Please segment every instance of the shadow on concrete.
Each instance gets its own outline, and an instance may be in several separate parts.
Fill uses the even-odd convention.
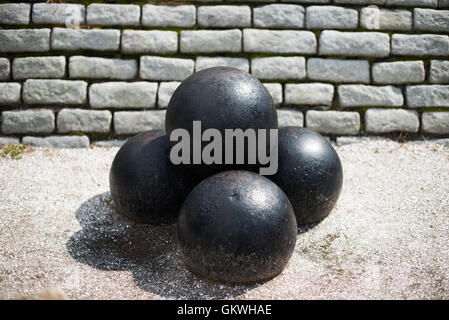
[[[311,224],[306,225],[298,226],[297,231],[297,235],[300,235],[309,231],[315,227],[322,222],[322,220]]]
[[[199,278],[186,269],[181,260],[176,231],[176,224],[168,226],[158,226],[137,224],[119,215],[115,211],[110,193],[106,192],[91,198],[82,204],[76,212],[76,217],[80,224],[82,229],[71,236],[66,245],[69,253],[75,260],[100,270],[117,271],[132,271],[134,282],[141,289],[167,298],[180,299],[219,299],[236,297],[262,284],[242,285],[237,286],[214,283]]]

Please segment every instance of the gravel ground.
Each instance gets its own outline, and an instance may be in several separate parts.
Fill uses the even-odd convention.
[[[108,188],[108,171],[118,147],[77,150],[36,149],[24,155],[21,160],[0,159],[0,298],[6,299],[35,294],[47,288],[56,288],[70,299],[155,299],[178,298],[209,299],[213,298],[266,299],[449,299],[449,147],[428,142],[402,144],[384,139],[364,139],[336,147],[343,163],[344,181],[342,194],[332,214],[318,225],[298,231],[297,245],[293,256],[284,272],[270,281],[249,286],[230,286],[211,283],[199,279],[186,270],[180,261],[175,226],[159,227],[133,224],[115,214]]]

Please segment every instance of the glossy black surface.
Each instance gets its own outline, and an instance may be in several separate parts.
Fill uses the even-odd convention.
[[[176,222],[181,205],[187,195],[200,180],[196,175],[182,166],[175,166],[170,162],[168,138],[161,130],[144,132],[129,139],[116,154],[112,164],[109,177],[111,194],[115,205],[119,213],[139,222],[155,224],[166,224]]]
[[[284,127],[279,130],[278,144],[279,148],[279,163],[278,172],[272,176],[266,176],[271,179],[285,192],[294,208],[298,225],[304,225],[320,221],[328,215],[336,203],[341,191],[343,180],[343,173],[341,163],[337,153],[330,143],[322,136],[310,130],[298,127]]]
[[[271,95],[260,81],[248,73],[237,69],[225,67],[214,67],[197,72],[184,80],[174,93],[168,105],[166,116],[166,130],[168,137],[175,128],[184,128],[192,135],[192,124],[194,120],[201,120],[202,131],[211,128],[218,129],[224,138],[224,129],[243,129],[278,129],[277,114]],[[188,167],[204,177],[225,170],[235,169],[256,170],[258,165],[188,165]]]
[[[209,177],[196,186],[188,196],[181,209],[178,221],[178,238],[180,243],[182,258],[189,270],[205,278],[222,282],[245,283],[261,281],[273,277],[282,271],[293,252],[297,233],[295,216],[291,205],[283,191],[267,178],[248,171],[225,171]]]

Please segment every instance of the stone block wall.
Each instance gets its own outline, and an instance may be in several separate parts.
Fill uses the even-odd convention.
[[[94,1],[12,2],[0,1],[0,144],[15,141],[47,146],[86,146],[96,140],[119,139],[145,130],[164,127],[165,110],[172,94],[181,81],[194,72],[213,66],[225,65],[248,71],[265,83],[278,108],[280,125],[299,125],[333,136],[378,135],[400,132],[430,136],[449,136],[449,0],[253,0],[186,0],[182,1]]]

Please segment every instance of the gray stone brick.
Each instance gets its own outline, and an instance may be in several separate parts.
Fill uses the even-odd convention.
[[[299,5],[285,4],[273,4],[259,7],[253,9],[254,21],[254,26],[266,28],[280,28],[299,29],[304,28],[304,7]]]
[[[248,59],[244,58],[240,58],[218,57],[209,57],[201,56],[196,58],[195,71],[199,71],[205,69],[213,67],[221,66],[225,66],[234,68],[242,70],[249,73],[249,63]]]
[[[418,113],[414,111],[409,110],[397,109],[368,109],[365,113],[365,127],[366,131],[371,133],[375,133],[406,132],[418,132],[419,128],[419,120]]]
[[[140,5],[109,4],[91,4],[87,6],[87,24],[91,25],[112,26],[136,26],[140,24]]]
[[[303,113],[301,111],[285,109],[279,109],[278,111],[277,109],[278,120],[278,124],[279,128],[284,127],[290,126],[294,126],[303,127],[304,119]]]
[[[412,13],[407,10],[392,9],[390,10],[386,9],[380,11],[379,24],[379,29],[384,30],[403,30],[408,31],[412,29]]]
[[[431,83],[449,83],[449,61],[445,60],[431,60],[430,67],[430,75],[429,79]]]
[[[285,84],[285,103],[290,104],[313,105],[329,106],[332,105],[334,91],[334,87],[330,84],[316,83],[303,83],[299,84]]]
[[[29,145],[42,148],[88,148],[90,144],[88,136],[51,136],[43,138],[39,137],[25,136],[23,139],[23,143]]]
[[[73,109],[62,109],[57,116],[57,127],[58,133],[83,132],[105,133],[109,133],[112,117],[111,111],[106,110],[95,110]]]
[[[40,24],[53,24],[69,26],[75,26],[85,24],[86,19],[85,18],[86,13],[84,5],[76,4],[69,4],[47,3],[35,3],[33,7],[32,17],[33,23]]]
[[[300,3],[304,3],[308,4],[313,3],[311,4],[319,3],[324,4],[329,3],[332,1],[330,0],[281,0],[281,2],[285,2]]]
[[[411,12],[407,10],[397,9],[380,9],[374,6],[369,6],[371,7],[362,8],[361,13],[360,23],[362,27],[371,30],[401,30],[408,31],[412,29],[413,20]]]
[[[390,51],[390,40],[387,34],[375,32],[342,32],[330,30],[326,30],[321,33],[319,41],[320,41],[320,55],[336,55],[357,56],[380,57],[385,57],[389,55]]]
[[[314,32],[306,31],[278,30],[268,30],[246,29],[243,31],[244,49],[245,52],[279,53],[284,53],[315,54],[317,49],[317,44]]]
[[[117,59],[111,59],[95,57],[75,56],[71,56],[69,62],[69,72],[70,78],[100,79],[117,79],[122,80],[135,78],[137,74],[137,61],[132,59],[131,60]]]
[[[398,34],[392,34],[392,53],[396,55],[407,55],[418,56],[423,55],[444,56],[449,54],[449,37],[444,35],[440,35],[422,34],[418,35]]]
[[[0,136],[0,146],[12,144],[18,144],[20,141],[20,139],[15,137],[4,137]]]
[[[423,82],[425,78],[425,74],[424,65],[422,61],[399,61],[395,62],[387,62],[375,63],[373,64],[372,73],[374,83],[381,84],[397,84],[410,83]]]
[[[116,135],[127,135],[136,134],[145,131],[155,129],[165,130],[165,110],[154,110],[150,111],[143,111],[131,112],[133,111],[115,112],[114,115],[114,127]]]
[[[87,88],[87,83],[84,81],[56,80],[44,80],[30,79],[25,81],[23,88],[23,101],[27,104],[46,104],[53,105],[57,104],[78,105],[86,104]]]
[[[407,101],[407,105],[412,108],[419,107],[449,107],[449,85],[418,85],[416,86],[407,86],[406,91]]]
[[[142,13],[142,23],[144,26],[157,27],[194,27],[196,20],[196,10],[195,6],[191,5],[170,6],[160,5],[144,5]]]
[[[10,77],[10,63],[8,59],[6,58],[0,58],[0,80],[8,80]]]
[[[0,83],[0,106],[3,105],[18,104],[20,101],[21,88],[21,84],[17,83]]]
[[[283,101],[283,92],[282,85],[279,83],[263,83],[264,85],[267,89],[272,97],[273,101],[274,104],[277,105],[281,104]]]
[[[169,58],[149,56],[142,56],[140,62],[140,76],[142,79],[157,80],[183,80],[187,77],[194,72],[194,61],[191,59]]]
[[[427,133],[444,135],[442,134],[449,134],[449,112],[424,112],[422,115],[422,132]]]
[[[416,6],[429,7],[437,7],[438,1],[439,0],[386,0],[387,7],[388,6],[403,6],[412,7]]]
[[[16,3],[18,4],[10,3],[6,3],[4,4],[0,4],[0,25],[24,25],[29,23],[29,21],[31,6],[30,4],[22,3]]]
[[[227,52],[240,52],[242,48],[241,42],[242,36],[241,30],[236,29],[230,30],[190,30],[181,31],[180,51],[184,53],[204,53]]]
[[[339,104],[343,107],[355,107],[378,106],[402,106],[404,101],[402,93],[400,88],[391,86],[379,86],[357,85],[342,85],[338,87]]]
[[[420,9],[417,7],[414,11],[414,27],[416,30],[438,32],[449,32],[449,10]]]
[[[258,58],[252,59],[251,64],[251,73],[256,77],[260,79],[280,79],[284,80],[289,79],[304,79],[306,76],[306,72],[305,61],[304,57],[269,57],[267,58]]]
[[[155,107],[158,84],[149,82],[135,82],[131,83],[125,82],[107,82],[103,83],[92,84],[89,89],[90,104],[92,108],[153,108]]]
[[[251,26],[251,10],[249,6],[218,5],[212,6],[200,6],[198,9],[198,25],[202,27],[247,27]]]
[[[50,29],[45,28],[43,29],[8,29],[0,30],[0,52],[42,52],[49,51],[50,47]]]
[[[122,52],[128,54],[145,53],[168,54],[176,53],[178,49],[178,37],[177,32],[173,31],[147,30],[124,30],[122,33]]]
[[[258,2],[262,3],[271,2],[275,2],[275,0],[232,0],[235,2]],[[212,1],[206,0],[194,0],[194,1],[211,2],[212,2]],[[213,0],[213,1],[214,2],[227,1],[225,0]],[[293,1],[288,1],[290,2],[294,2],[298,0],[291,0]],[[317,0],[319,1],[321,0]]]
[[[441,8],[449,8],[449,0],[439,0],[438,5]]]
[[[343,136],[339,137],[336,137],[336,145],[339,146],[364,143],[374,140],[373,138],[374,137],[363,137],[357,136],[359,137],[347,136]],[[375,140],[386,140],[383,138],[377,138]]]
[[[323,134],[344,135],[355,135],[359,133],[360,125],[360,116],[358,112],[330,111],[325,111],[309,110],[306,114],[306,122],[307,128]]]
[[[1,120],[2,125],[1,126],[2,132],[6,134],[47,134],[53,132],[55,127],[55,119],[54,114],[51,110],[41,109],[36,110],[16,111],[5,111],[2,113]]]
[[[17,80],[20,79],[45,78],[62,78],[65,76],[66,60],[65,56],[57,56],[53,57],[37,57],[15,58],[13,61],[12,69],[13,73],[13,78]]]
[[[365,4],[382,5],[385,3],[385,0],[334,0],[334,3],[339,4],[348,4],[361,5]],[[405,0],[401,0],[403,1]]]
[[[159,86],[158,93],[158,107],[161,108],[167,108],[170,100],[174,92],[180,84],[181,82],[174,81],[172,82],[161,82]]]
[[[308,6],[306,13],[306,25],[308,29],[356,29],[358,25],[358,11],[354,9],[350,8],[341,7],[335,6]]]
[[[368,61],[360,60],[343,60],[333,59],[309,58],[307,62],[307,74],[309,79],[314,80],[342,83],[370,83],[370,66]]]
[[[111,29],[80,29],[58,28],[54,28],[52,34],[51,44],[53,50],[78,50],[82,49],[102,51],[110,51],[119,49],[120,37],[120,31]]]

